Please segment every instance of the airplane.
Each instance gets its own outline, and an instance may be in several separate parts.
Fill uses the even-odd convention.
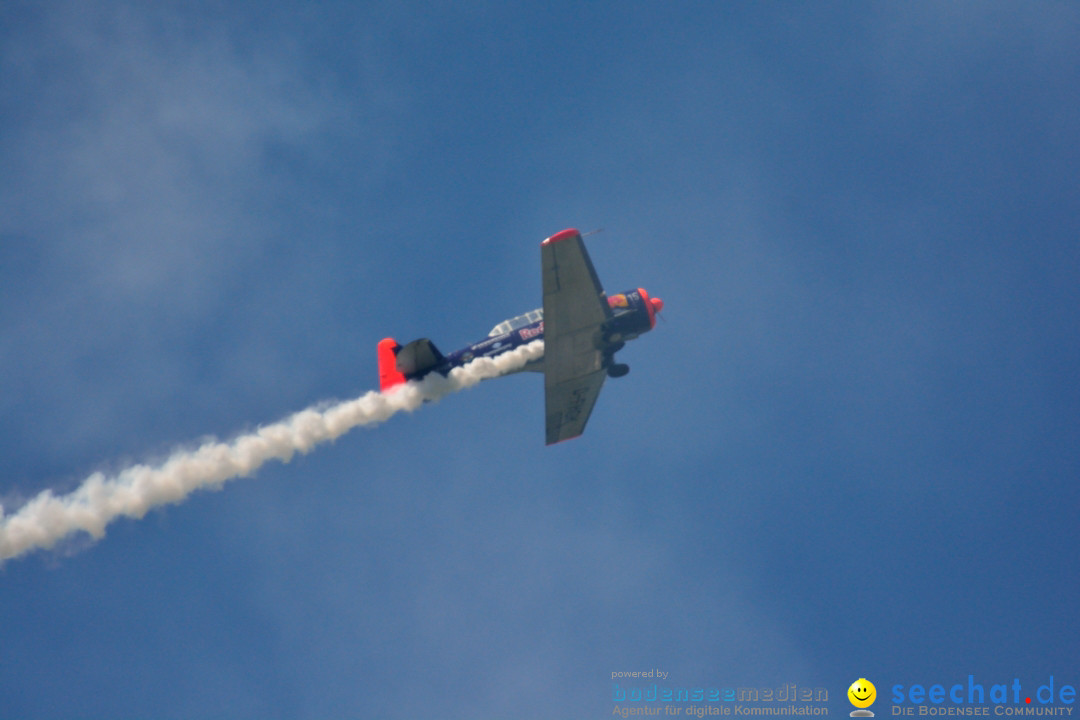
[[[494,357],[541,338],[545,341],[544,356],[528,363],[520,370],[544,373],[545,389],[546,445],[581,436],[607,376],[618,378],[629,373],[629,365],[615,362],[615,354],[629,341],[652,329],[664,304],[660,298],[651,297],[642,287],[607,297],[585,248],[581,233],[571,227],[541,242],[543,307],[498,323],[483,340],[444,356],[427,337],[402,346],[389,336],[377,344],[380,385],[383,392],[407,381],[420,379],[433,371],[444,375],[478,357]]]

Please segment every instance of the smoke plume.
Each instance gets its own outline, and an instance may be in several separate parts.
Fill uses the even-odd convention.
[[[354,427],[376,425],[403,411],[413,411],[426,400],[434,400],[474,385],[481,381],[523,368],[526,363],[543,355],[543,341],[537,341],[494,358],[480,358],[452,371],[447,378],[435,372],[418,382],[411,382],[385,393],[371,391],[360,397],[320,409],[308,408],[279,422],[238,437],[229,442],[210,441],[193,450],[177,452],[159,466],[134,465],[109,478],[100,472],[90,475],[75,491],[59,497],[46,489],[8,517],[0,505],[0,563],[36,549],[48,549],[73,532],[84,531],[96,540],[104,536],[106,526],[119,516],[141,518],[153,507],[180,502],[198,488],[217,488],[230,479],[249,476],[270,459],[288,463],[296,452],[307,454],[317,445],[334,440]]]

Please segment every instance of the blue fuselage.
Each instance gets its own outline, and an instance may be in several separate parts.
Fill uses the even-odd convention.
[[[538,309],[498,324],[484,340],[448,354],[441,366],[435,369],[445,374],[451,369],[465,364],[478,357],[494,357],[510,351],[544,337],[544,324],[542,310]],[[651,329],[655,323],[655,315],[642,289],[636,289],[608,297],[608,301],[613,313],[612,319],[606,323],[602,336],[597,339],[598,346],[605,354],[612,355],[628,341]],[[543,372],[543,357],[526,365],[521,369],[525,371]]]

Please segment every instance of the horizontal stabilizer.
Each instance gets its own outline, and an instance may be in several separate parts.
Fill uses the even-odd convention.
[[[445,361],[444,357],[429,339],[422,338],[407,344],[397,352],[396,365],[398,370],[409,380],[422,377],[433,370]]]
[[[407,381],[422,378],[446,363],[445,358],[432,342],[426,338],[419,339],[402,346],[390,337],[379,342],[378,352],[380,387],[385,390]]]

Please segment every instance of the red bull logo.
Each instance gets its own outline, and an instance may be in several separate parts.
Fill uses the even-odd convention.
[[[520,337],[525,340],[531,339],[539,336],[543,334],[543,321],[538,326],[534,328],[527,327],[520,330],[519,333]]]

